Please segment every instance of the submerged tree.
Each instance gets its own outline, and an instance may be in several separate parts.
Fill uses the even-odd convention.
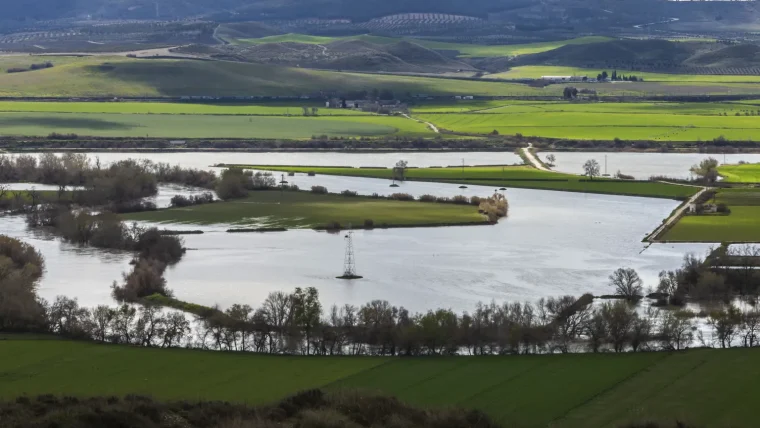
[[[636,271],[630,268],[619,268],[610,275],[609,280],[610,286],[615,288],[617,295],[623,296],[629,299],[636,299],[642,296],[643,282]]]
[[[554,166],[556,161],[556,157],[552,154],[550,154],[546,157],[546,161],[547,165],[552,166]]]

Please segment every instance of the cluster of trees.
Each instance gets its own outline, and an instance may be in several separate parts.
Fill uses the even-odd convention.
[[[710,157],[702,160],[699,164],[694,165],[690,168],[690,172],[700,181],[708,185],[714,184],[717,180],[719,176],[717,169],[719,162],[714,158]]]
[[[661,272],[657,291],[666,295],[664,303],[680,306],[688,301],[707,302],[720,302],[729,303],[737,297],[756,298],[760,293],[760,273],[757,268],[760,260],[760,248],[753,246],[721,246],[714,249],[706,260],[688,253],[685,257],[681,267],[674,270]]]
[[[164,163],[156,163],[146,160],[137,160],[129,159],[115,162],[107,166],[102,166],[99,159],[92,163],[86,154],[69,153],[58,156],[47,152],[38,157],[28,155],[10,156],[0,155],[0,182],[23,182],[40,183],[59,186],[59,195],[63,195],[68,187],[77,187],[71,194],[70,201],[82,205],[100,205],[111,204],[117,206],[131,203],[138,199],[156,194],[158,182],[172,183],[213,189],[217,183],[215,173],[199,170],[182,168]]]
[[[18,67],[11,67],[6,70],[7,73],[17,73],[31,71],[39,70],[48,68],[52,68],[54,65],[51,61],[46,61],[48,62],[31,64],[28,68]]]
[[[170,203],[171,207],[184,207],[203,204],[211,203],[215,202],[214,193],[206,192],[199,195],[184,196],[182,195],[176,195],[171,199]]]
[[[258,190],[266,190],[271,189],[277,186],[277,182],[275,178],[271,173],[267,173],[247,171],[239,168],[229,168],[223,171],[216,187],[217,196],[222,200],[226,200],[247,197],[249,191]],[[291,186],[288,189],[298,190]]]
[[[644,79],[633,75],[629,75],[627,76],[623,74],[618,74],[616,70],[614,70],[611,75],[606,72],[608,71],[603,71],[597,75],[597,80],[602,81],[608,79],[612,81],[629,81],[633,82],[644,81]]]

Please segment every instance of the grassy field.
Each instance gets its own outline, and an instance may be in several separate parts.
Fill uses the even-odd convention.
[[[652,420],[693,422],[697,426],[751,427],[756,425],[755,403],[760,392],[760,353],[757,349],[695,350],[679,353],[591,354],[531,356],[423,358],[323,357],[268,356],[184,350],[151,349],[51,340],[20,340],[12,338],[0,341],[0,397],[10,399],[22,395],[49,393],[74,396],[144,394],[160,399],[207,399],[259,404],[271,402],[300,390],[319,387],[328,389],[355,388],[392,394],[412,404],[434,407],[453,406],[475,407],[488,413],[507,426],[572,428],[615,427],[630,421]]]
[[[532,88],[525,85],[483,81],[455,81],[428,77],[383,75],[322,71],[257,64],[165,59],[133,59],[121,57],[56,57],[52,60],[56,65],[52,68],[21,73],[0,73],[0,97],[127,97],[232,96],[297,96],[313,94],[322,91],[388,89],[399,93],[469,95],[561,95],[561,88]],[[8,57],[6,66],[24,65],[28,62],[26,57]],[[51,59],[35,57],[37,62]]]
[[[463,224],[485,222],[485,217],[477,212],[477,207],[466,205],[397,201],[359,197],[348,197],[334,194],[320,195],[304,192],[254,191],[245,199],[196,206],[130,214],[125,215],[127,219],[160,222],[202,224],[223,224],[252,225],[256,227],[270,227],[303,228],[322,227],[331,222],[337,222],[344,226],[351,224],[357,227],[363,226],[365,220],[371,219],[376,226],[420,226],[442,224]],[[329,189],[333,191],[340,191],[346,189]]]
[[[738,243],[745,242],[760,243],[760,189],[748,188],[731,188],[719,190],[714,203],[725,203],[732,212],[728,215],[687,215],[681,218],[660,240],[671,242],[712,242],[716,243],[733,242]]]
[[[324,108],[324,102],[304,100],[298,101],[252,105],[239,103],[197,103],[187,102],[183,103],[163,102],[57,102],[53,101],[41,102],[7,101],[0,101],[0,112],[34,112],[57,113],[108,113],[131,114],[228,115],[303,116],[302,107],[312,108],[317,107],[319,116],[369,116],[369,113],[348,109]]]
[[[760,130],[760,121],[757,117],[760,112],[760,107],[743,104],[725,103],[604,103],[525,102],[521,103],[495,102],[475,111],[459,113],[451,112],[457,105],[425,107],[413,110],[416,118],[433,123],[439,128],[459,133],[478,134],[488,134],[495,130],[504,135],[522,134],[526,136],[536,136],[560,138],[610,140],[616,138],[632,140],[685,141],[709,140],[721,136],[733,140],[747,140],[756,139]]]
[[[492,187],[510,187],[594,193],[685,199],[696,193],[699,188],[655,182],[629,181],[602,179],[587,181],[584,177],[568,174],[541,171],[529,166],[489,166],[485,167],[471,167],[429,168],[414,168],[407,171],[407,180],[431,181],[481,185]],[[366,177],[392,179],[392,169],[366,168],[339,168],[300,166],[259,166],[244,165],[252,169],[305,173],[312,171],[318,174]]]
[[[376,137],[392,135],[419,136],[431,137],[435,135],[426,125],[400,117],[376,116],[331,116],[311,117],[247,116],[127,114],[90,113],[20,113],[0,113],[0,135],[35,136],[45,136],[54,133],[107,137],[209,138],[308,139],[315,135],[354,137]]]
[[[318,44],[326,44],[341,40],[359,40],[376,44],[386,44],[397,43],[403,40],[407,40],[428,48],[439,50],[458,51],[460,57],[493,57],[516,56],[543,52],[552,50],[567,45],[596,43],[612,40],[612,38],[599,36],[590,36],[558,41],[508,45],[480,45],[460,43],[453,43],[413,38],[404,39],[378,36],[366,35],[338,37],[324,37],[292,33],[253,39],[241,39],[234,42],[245,44],[255,44],[288,42]]]
[[[760,183],[760,164],[749,164],[731,165],[722,165],[718,167],[718,172],[727,182],[746,183]]]

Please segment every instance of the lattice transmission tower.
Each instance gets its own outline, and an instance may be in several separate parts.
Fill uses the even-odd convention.
[[[345,240],[346,244],[344,262],[344,272],[343,276],[348,278],[357,276],[356,272],[355,259],[354,249],[353,244],[353,231],[349,230],[345,236]]]

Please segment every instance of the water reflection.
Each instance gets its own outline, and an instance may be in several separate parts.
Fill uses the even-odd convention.
[[[682,153],[651,153],[601,152],[597,153],[591,152],[541,152],[539,156],[544,161],[548,155],[552,154],[557,158],[553,170],[577,174],[583,174],[583,164],[590,159],[596,159],[600,164],[604,173],[605,157],[607,164],[607,172],[613,176],[618,170],[625,174],[631,175],[638,179],[647,179],[653,175],[663,175],[678,178],[690,178],[689,168],[693,165],[698,164],[701,160],[713,157],[721,163],[735,164],[741,161],[754,163],[760,161],[760,154],[724,154]]]

